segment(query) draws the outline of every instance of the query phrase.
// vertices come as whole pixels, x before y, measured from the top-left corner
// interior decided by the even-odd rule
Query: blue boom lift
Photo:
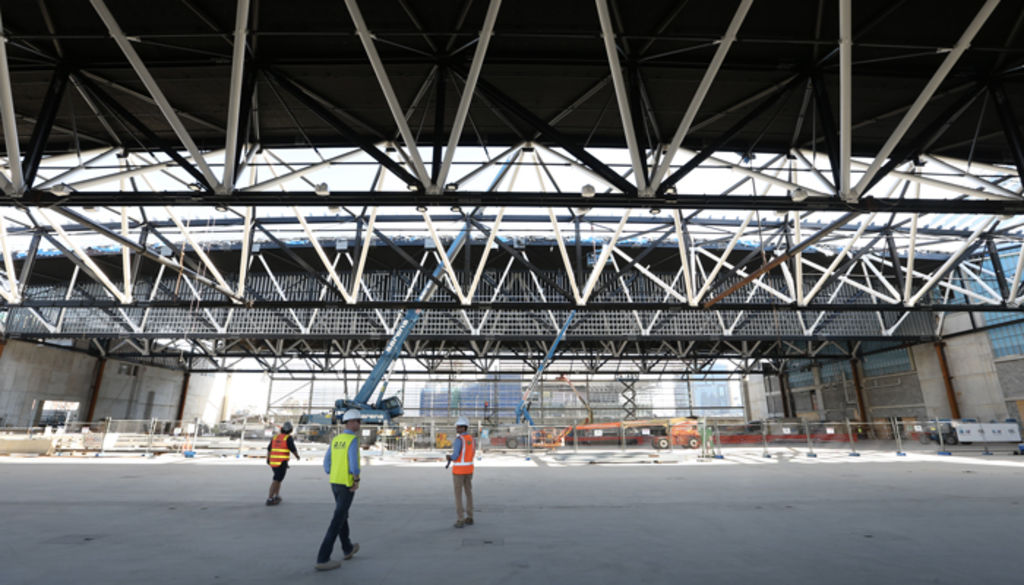
[[[542,375],[544,370],[552,360],[556,350],[573,320],[577,311],[575,309],[570,312],[564,324],[549,348],[544,358],[541,362],[527,387],[524,391],[520,403],[516,408],[516,423],[526,422],[533,427],[534,422],[529,412],[532,400],[532,395]]]
[[[384,398],[388,377],[392,367],[401,353],[404,343],[421,316],[422,309],[408,309],[384,349],[382,354],[355,397],[351,399],[338,399],[335,404],[334,415],[334,422],[339,423],[345,410],[352,408],[362,410],[362,423],[367,424],[381,424],[401,416],[404,412],[400,397],[395,396]],[[427,281],[417,298],[419,302],[428,301],[437,288],[437,280],[443,273],[444,265],[440,262],[433,272],[433,278]],[[468,230],[464,229],[454,239],[446,253],[448,258],[454,258],[468,239]],[[382,386],[375,402],[370,402],[378,386]]]

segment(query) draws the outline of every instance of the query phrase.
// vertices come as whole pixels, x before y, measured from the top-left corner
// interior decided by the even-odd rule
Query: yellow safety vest
[[[358,436],[346,433],[340,433],[332,440],[331,447],[331,458],[330,483],[344,485],[351,488],[354,484],[353,477],[349,470],[348,451],[353,441],[358,442]]]
[[[289,460],[290,456],[290,452],[287,446],[288,435],[284,434],[279,434],[272,440],[269,458],[269,463],[271,467],[278,467]]]

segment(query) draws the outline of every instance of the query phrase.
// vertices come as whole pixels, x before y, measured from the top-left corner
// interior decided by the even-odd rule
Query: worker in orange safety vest
[[[473,510],[472,482],[474,470],[475,446],[473,437],[468,433],[469,422],[464,416],[460,416],[456,422],[457,437],[453,443],[453,452],[446,457],[452,469],[457,519],[453,527],[459,528],[474,524]],[[465,509],[463,505],[463,492],[465,496]]]
[[[276,505],[281,502],[280,493],[281,484],[288,469],[288,463],[291,453],[295,455],[296,460],[300,460],[291,432],[293,431],[293,425],[287,420],[281,427],[281,433],[273,437],[268,447],[267,462],[273,471],[273,478],[266,503],[267,506]]]

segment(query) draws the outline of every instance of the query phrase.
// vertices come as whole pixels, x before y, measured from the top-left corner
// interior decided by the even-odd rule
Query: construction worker
[[[267,462],[273,471],[273,478],[265,505],[277,505],[282,501],[279,494],[282,483],[288,468],[288,463],[291,453],[295,455],[296,460],[300,460],[292,435],[293,427],[290,421],[286,421],[281,427],[281,432],[272,438],[268,446]]]
[[[330,485],[335,499],[335,508],[333,516],[319,550],[315,567],[319,572],[339,568],[342,562],[330,560],[335,539],[339,540],[342,548],[343,558],[348,561],[359,551],[359,544],[351,542],[349,535],[348,513],[360,481],[359,448],[359,432],[361,425],[361,412],[357,409],[349,409],[341,416],[345,429],[334,437],[324,457],[323,466],[330,479]]]
[[[457,436],[454,442],[452,453],[446,457],[452,468],[457,519],[453,527],[461,528],[467,525],[474,525],[473,512],[472,483],[474,467],[475,447],[473,438],[468,432],[469,423],[465,416],[460,416],[456,422],[456,428]],[[464,510],[462,498],[464,491],[466,504]]]

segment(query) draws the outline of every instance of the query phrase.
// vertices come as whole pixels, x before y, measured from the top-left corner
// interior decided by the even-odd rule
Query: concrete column
[[[790,418],[795,416],[790,400],[790,396],[788,392],[785,373],[781,372],[778,375],[779,388],[782,401],[784,418]]]
[[[744,374],[740,382],[743,401],[744,415],[744,419],[749,422],[751,419],[751,411],[749,385],[749,374]]]
[[[190,380],[190,372],[184,372],[179,403],[176,421],[181,421],[183,418]]]
[[[946,360],[944,349],[945,343],[940,341],[935,343],[935,347],[937,354],[950,408],[952,418],[957,419],[961,418],[960,411]]]
[[[858,360],[851,358],[850,363],[854,387],[858,408],[858,420],[862,422],[868,422],[868,417],[863,393],[862,382],[858,367]]]
[[[99,358],[96,368],[96,371],[90,391],[90,397],[85,422],[92,422],[98,400],[99,393],[103,378],[107,361],[106,358]]]

